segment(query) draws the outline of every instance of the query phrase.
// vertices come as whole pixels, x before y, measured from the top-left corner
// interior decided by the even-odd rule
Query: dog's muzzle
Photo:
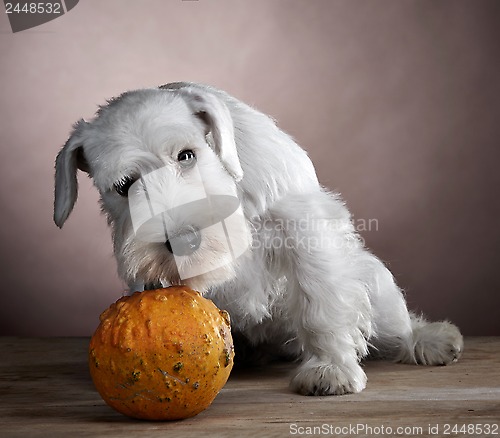
[[[191,254],[199,248],[201,241],[201,233],[199,229],[193,226],[189,226],[180,230],[180,231],[170,238],[166,240],[165,244],[169,252],[177,256],[186,256]]]

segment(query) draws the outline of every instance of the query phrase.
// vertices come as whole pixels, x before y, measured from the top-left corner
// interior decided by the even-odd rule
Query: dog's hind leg
[[[430,322],[421,317],[411,314],[412,330],[412,336],[408,345],[400,351],[400,355],[395,359],[405,363],[415,363],[423,365],[447,365],[457,361],[462,354],[464,346],[463,338],[457,326],[448,321]]]
[[[403,295],[395,283],[392,275],[382,263],[371,254],[366,253],[364,258],[371,258],[370,262],[373,267],[373,276],[371,296],[373,311],[375,336],[369,342],[375,347],[373,355],[399,362],[427,365],[445,365],[456,361],[460,356],[463,350],[463,339],[459,329],[448,321],[436,322],[430,322],[408,311]]]

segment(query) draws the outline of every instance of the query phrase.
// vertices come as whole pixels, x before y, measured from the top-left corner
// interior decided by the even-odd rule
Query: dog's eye
[[[127,197],[129,189],[133,183],[137,180],[137,178],[128,176],[126,176],[114,184],[114,188],[118,194],[124,197]]]
[[[191,150],[182,150],[178,155],[178,162],[184,167],[190,167],[194,164],[196,160],[196,156],[194,152]]]

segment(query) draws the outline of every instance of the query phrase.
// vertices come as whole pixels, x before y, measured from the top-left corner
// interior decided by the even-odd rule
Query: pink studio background
[[[0,14],[0,123],[1,279],[0,333],[10,335],[90,335],[97,325],[99,313],[120,296],[124,286],[117,278],[109,231],[99,210],[97,194],[87,177],[80,173],[80,199],[62,232],[52,222],[54,159],[77,118],[91,118],[98,104],[126,90],[178,80],[205,82],[224,89],[269,114],[309,152],[323,184],[342,193],[357,220],[377,219],[379,229],[362,232],[370,248],[388,264],[406,292],[410,307],[435,319],[450,318],[468,335],[500,335],[499,253],[500,121],[500,3],[496,1],[410,1],[390,0],[353,2],[329,0],[151,0],[143,2],[120,0],[82,0],[70,13],[36,28],[13,34],[5,14]]]

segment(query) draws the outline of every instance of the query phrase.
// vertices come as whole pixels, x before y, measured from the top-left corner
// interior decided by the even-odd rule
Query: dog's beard
[[[202,237],[200,247],[188,256],[176,257],[169,251],[164,243],[156,242],[143,242],[131,234],[122,241],[115,241],[115,253],[118,264],[119,275],[129,284],[144,284],[146,289],[182,284],[203,293],[234,278],[236,274],[236,262],[233,258],[233,254],[227,250],[227,245],[220,241],[219,235],[212,235],[208,232],[202,231]],[[238,239],[232,239],[231,244],[235,246],[248,246],[249,235],[248,230],[242,230],[243,232]]]

